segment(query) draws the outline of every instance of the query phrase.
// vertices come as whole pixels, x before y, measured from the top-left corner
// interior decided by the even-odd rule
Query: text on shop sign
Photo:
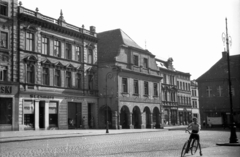
[[[0,93],[11,94],[12,92],[12,86],[0,86]]]

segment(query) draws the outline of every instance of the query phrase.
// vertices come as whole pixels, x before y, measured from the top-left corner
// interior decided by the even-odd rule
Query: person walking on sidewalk
[[[187,154],[190,146],[191,141],[194,139],[196,139],[198,142],[199,147],[200,151],[200,156],[202,156],[201,144],[200,143],[200,138],[199,134],[198,134],[201,128],[201,125],[197,122],[197,118],[195,116],[193,119],[193,122],[189,124],[187,128],[186,127],[186,131],[190,129],[191,131],[192,129],[192,132],[189,138],[190,141],[187,146],[187,150],[186,148],[187,152],[186,152]]]

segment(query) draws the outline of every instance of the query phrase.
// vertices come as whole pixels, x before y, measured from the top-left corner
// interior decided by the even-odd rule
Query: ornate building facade
[[[163,109],[163,121],[165,125],[174,125],[178,124],[178,110],[177,91],[178,93],[177,86],[177,77],[176,72],[172,64],[173,60],[174,59],[170,58],[166,61],[160,60],[161,59],[156,59],[158,67],[159,67],[161,75],[163,78],[161,81],[161,97]]]
[[[18,73],[16,69],[17,65],[17,56],[16,41],[17,43],[16,35],[17,31],[16,26],[16,14],[15,10],[17,9],[17,0],[1,0],[0,3],[0,131],[18,130],[18,90],[19,92],[18,84],[18,80],[17,75]]]
[[[197,118],[199,123],[200,123],[200,119],[199,104],[199,97],[198,86],[198,82],[197,84],[196,80],[192,80],[191,83],[191,87],[190,85],[191,91],[191,100],[192,112],[192,116]]]
[[[110,128],[149,128],[160,127],[161,120],[160,91],[160,82],[162,78],[158,67],[155,60],[155,56],[147,50],[145,50],[139,46],[124,32],[120,29],[119,29],[98,33],[99,43],[98,42],[99,65],[99,91],[100,95],[99,102],[99,128],[105,128],[108,120]]]
[[[55,19],[41,14],[37,8],[33,11],[23,7],[20,1],[18,6],[16,0],[12,8],[11,1],[1,1],[0,30],[1,31],[0,66],[1,81],[0,89],[1,115],[0,126],[1,130],[53,129],[98,128],[98,104],[97,57],[97,35],[95,31],[95,27],[91,26],[89,31],[83,27],[76,27],[66,22],[61,11],[59,19]],[[13,38],[9,35],[12,34]]]

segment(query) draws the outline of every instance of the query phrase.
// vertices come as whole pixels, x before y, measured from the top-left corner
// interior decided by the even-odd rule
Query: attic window
[[[0,15],[8,16],[8,9],[7,4],[0,4]]]

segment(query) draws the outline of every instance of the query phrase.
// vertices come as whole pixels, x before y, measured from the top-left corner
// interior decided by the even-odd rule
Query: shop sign
[[[83,98],[75,97],[65,97],[66,100],[83,100]]]
[[[171,107],[171,109],[176,110],[177,110],[177,107]]]
[[[32,101],[30,102],[24,102],[24,113],[27,114],[33,114],[34,112],[34,105]]]
[[[54,96],[48,95],[30,95],[31,98],[39,98],[50,99],[54,99]]]
[[[0,93],[7,94],[11,94],[12,92],[12,86],[0,86]]]

